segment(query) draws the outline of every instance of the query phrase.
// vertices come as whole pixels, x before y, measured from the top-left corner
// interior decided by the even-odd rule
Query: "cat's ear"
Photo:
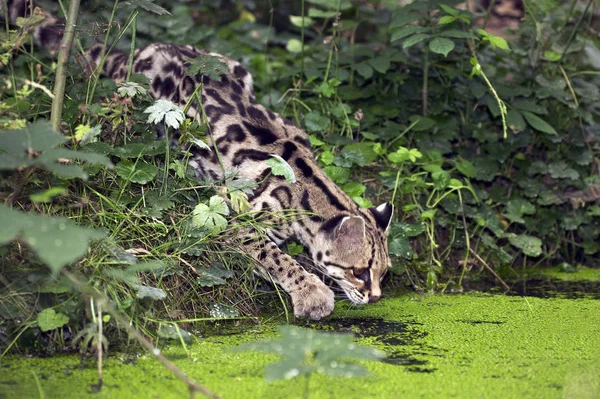
[[[341,220],[335,229],[334,234],[334,239],[340,250],[347,251],[358,248],[364,243],[366,226],[363,218],[356,216],[347,216]]]
[[[392,203],[387,202],[375,207],[368,209],[373,215],[376,221],[378,226],[387,233],[391,223],[394,211],[394,207]]]

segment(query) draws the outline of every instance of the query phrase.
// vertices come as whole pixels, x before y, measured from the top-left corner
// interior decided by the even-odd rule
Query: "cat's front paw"
[[[306,279],[306,283],[293,292],[291,294],[294,310],[295,317],[305,317],[314,320],[318,320],[331,314],[334,308],[334,292],[315,276],[312,275]]]

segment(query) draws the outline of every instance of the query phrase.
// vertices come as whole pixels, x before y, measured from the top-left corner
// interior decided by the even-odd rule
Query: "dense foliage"
[[[517,32],[507,32],[509,41],[485,31],[485,17],[457,7],[458,1],[415,1],[402,7],[392,3],[310,0],[264,10],[249,2],[235,3],[235,13],[219,11],[218,4],[189,2],[165,5],[171,16],[149,0],[120,3],[93,0],[80,16],[77,48],[82,49],[97,39],[124,49],[157,41],[194,45],[241,60],[253,74],[259,101],[301,125],[310,135],[315,153],[327,174],[363,207],[391,198],[399,210],[389,238],[395,285],[406,283],[418,290],[462,289],[464,277],[500,275],[510,279],[537,265],[597,266],[600,250],[599,98],[600,90],[598,39],[594,34],[592,2],[527,1],[525,17]],[[257,315],[262,305],[285,298],[265,292],[251,276],[251,264],[235,251],[235,243],[222,238],[235,236],[236,223],[259,223],[248,210],[247,196],[253,186],[232,176],[221,182],[198,182],[187,168],[187,146],[203,146],[206,126],[183,118],[178,108],[149,99],[143,76],[134,75],[118,87],[106,78],[82,79],[82,67],[71,62],[60,134],[51,131],[41,120],[48,119],[55,76],[53,59],[35,45],[22,29],[2,32],[0,100],[0,139],[1,199],[2,287],[0,293],[0,344],[6,348],[46,345],[38,337],[90,343],[100,316],[93,296],[102,292],[116,311],[125,312],[139,328],[184,341],[184,328],[192,321]],[[155,123],[170,136],[178,126],[183,150],[178,152],[155,138]],[[196,72],[217,80],[223,69],[217,59],[199,59]],[[273,173],[288,175],[285,165],[272,160]],[[289,243],[290,254],[302,254],[300,245]],[[104,328],[118,330],[109,317]]]

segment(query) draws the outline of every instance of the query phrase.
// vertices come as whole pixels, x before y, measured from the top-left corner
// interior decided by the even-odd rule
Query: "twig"
[[[98,303],[98,333],[97,346],[98,366],[97,364],[98,370],[98,386],[101,390],[103,383],[103,374],[102,370],[103,364],[103,344],[102,340],[103,334],[102,303]]]
[[[110,314],[120,326],[126,330],[128,334],[147,350],[153,356],[165,366],[172,373],[186,384],[189,390],[191,399],[196,392],[201,392],[206,396],[213,399],[220,399],[217,395],[207,388],[199,384],[186,375],[182,370],[172,363],[145,337],[134,327],[121,314],[108,300],[105,296],[82,282],[75,276],[63,268],[62,273],[68,278],[78,291],[85,292],[94,297],[99,307],[103,306],[106,312]]]
[[[54,87],[54,96],[51,109],[51,124],[53,129],[59,130],[61,120],[64,101],[64,96],[66,83],[67,65],[74,37],[79,9],[80,0],[70,0],[68,14],[66,19],[64,35],[59,49],[56,73],[56,79]]]
[[[480,262],[481,262],[486,269],[491,273],[493,274],[496,279],[498,279],[507,290],[508,291],[510,291],[510,288],[501,278],[476,252],[471,248],[469,248],[469,250],[474,257]]]

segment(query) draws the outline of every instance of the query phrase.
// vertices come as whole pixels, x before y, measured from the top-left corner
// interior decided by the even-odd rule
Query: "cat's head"
[[[375,208],[371,208],[357,215],[341,215],[330,218],[323,223],[320,229],[318,243],[312,254],[313,260],[324,273],[336,281],[352,302],[365,304],[371,302],[376,302],[381,296],[381,281],[389,268],[390,262],[388,251],[387,236],[394,209],[392,203],[385,203]]]

